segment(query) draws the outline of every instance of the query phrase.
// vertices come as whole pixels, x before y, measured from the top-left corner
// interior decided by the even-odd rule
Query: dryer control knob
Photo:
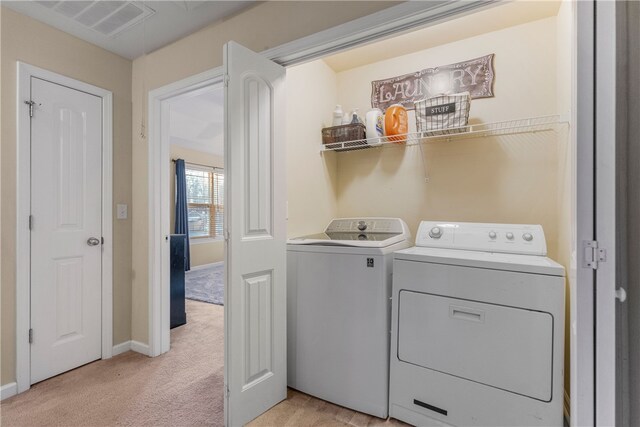
[[[514,236],[512,232],[508,232],[507,231],[506,236],[508,240],[513,240],[514,238]]]
[[[365,221],[359,221],[357,226],[358,230],[363,231],[367,229],[367,225]]]
[[[442,235],[442,231],[440,227],[434,227],[430,230],[429,235],[432,238],[439,239]]]
[[[497,237],[497,233],[494,231],[490,231],[489,234],[488,234],[491,239],[495,239]]]
[[[533,235],[530,233],[524,233],[523,236],[522,236],[525,241],[529,242],[533,240]]]

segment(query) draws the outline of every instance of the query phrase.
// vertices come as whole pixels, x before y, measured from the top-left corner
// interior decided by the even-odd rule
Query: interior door
[[[225,165],[226,172],[225,203],[226,252],[225,260],[225,421],[228,426],[243,425],[286,398],[286,214],[284,90],[285,69],[232,41],[224,46],[225,88]]]
[[[31,78],[31,99],[37,104],[31,122],[31,168],[32,174],[31,213],[32,217],[31,244],[31,384],[35,383],[100,358],[101,354],[101,267],[102,133],[102,103],[100,98],[83,92],[36,78]]]

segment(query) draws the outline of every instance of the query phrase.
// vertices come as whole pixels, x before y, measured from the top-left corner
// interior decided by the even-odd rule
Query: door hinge
[[[230,391],[228,386],[228,384],[225,388],[226,397],[228,398],[230,395]]]
[[[36,104],[34,101],[30,100],[28,101],[24,101],[24,103],[28,105],[29,109],[29,115],[32,119],[33,116],[34,106]]]
[[[32,230],[33,228],[33,217],[34,216],[30,215],[29,214],[28,223],[29,230]]]
[[[229,241],[229,237],[230,235],[228,229],[225,229],[224,232],[224,239],[225,241]]]
[[[105,241],[104,237],[101,237],[101,245],[104,245]]]
[[[228,85],[230,78],[228,74],[224,74],[223,79],[223,81],[224,87],[228,87]]]
[[[595,270],[598,269],[599,263],[606,262],[606,249],[600,248],[597,241],[583,241],[583,252],[584,256],[583,263],[583,268],[591,268]]]
[[[33,330],[31,327],[29,330],[28,339],[30,344],[33,343]]]

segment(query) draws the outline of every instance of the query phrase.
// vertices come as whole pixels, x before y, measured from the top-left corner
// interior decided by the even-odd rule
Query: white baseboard
[[[190,268],[190,271],[195,271],[204,269],[218,265],[225,263],[223,262],[225,261],[220,261],[218,262],[200,265],[198,266],[194,266]]]
[[[113,346],[112,352],[112,356],[115,356],[131,350],[131,341],[129,340]]]
[[[149,345],[133,340],[129,340],[122,343],[118,344],[113,347],[113,356],[115,356],[131,350],[132,351],[140,353],[149,356]]]
[[[17,384],[16,382],[12,382],[5,385],[1,386],[0,391],[0,400],[3,400],[11,397],[17,394]]]
[[[148,356],[150,352],[149,353],[149,348],[148,344],[141,343],[137,341],[133,340],[131,340],[131,350]]]

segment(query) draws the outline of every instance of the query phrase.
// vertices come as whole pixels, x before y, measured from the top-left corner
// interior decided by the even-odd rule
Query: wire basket
[[[336,149],[336,151],[343,151],[368,148],[370,147],[366,140],[366,130],[365,125],[359,123],[357,124],[351,124],[335,126],[322,129],[322,140],[327,149]],[[348,144],[342,144],[346,142]]]
[[[426,136],[433,136],[460,133],[468,131],[468,121],[471,97],[468,91],[462,93],[447,95],[440,95],[415,102],[416,124],[416,128],[418,132],[422,132]]]

